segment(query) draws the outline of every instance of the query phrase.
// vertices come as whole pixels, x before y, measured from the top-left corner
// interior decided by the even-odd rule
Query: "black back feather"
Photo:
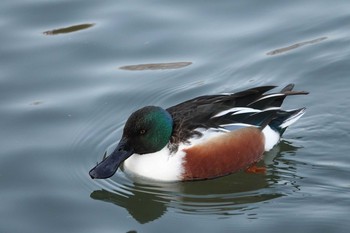
[[[195,134],[200,134],[194,130],[197,128],[216,128],[224,124],[241,123],[252,124],[263,128],[272,121],[282,114],[285,119],[285,114],[278,113],[284,110],[273,109],[256,113],[252,112],[232,115],[232,112],[218,117],[213,117],[221,112],[237,107],[247,107],[262,110],[281,106],[286,96],[293,95],[307,94],[307,92],[302,92],[292,91],[294,84],[288,84],[278,95],[270,94],[264,94],[274,88],[276,86],[262,86],[227,95],[207,95],[194,98],[166,109],[172,116],[174,121],[172,142],[180,142],[189,138]]]

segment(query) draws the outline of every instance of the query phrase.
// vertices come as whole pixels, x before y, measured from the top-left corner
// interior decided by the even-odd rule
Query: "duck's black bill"
[[[92,179],[105,179],[110,177],[114,175],[121,163],[133,154],[133,150],[128,148],[127,150],[126,147],[126,140],[122,139],[112,154],[105,158],[102,162],[98,163],[95,167],[90,170],[89,174]]]

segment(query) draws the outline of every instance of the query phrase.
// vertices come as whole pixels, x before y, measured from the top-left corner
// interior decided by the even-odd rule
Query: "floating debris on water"
[[[313,44],[320,42],[327,39],[327,37],[323,37],[316,39],[302,42],[294,44],[293,45],[281,48],[268,52],[267,55],[275,55],[290,51],[291,50],[301,47],[301,46]]]
[[[37,105],[40,105],[44,103],[43,101],[39,100],[35,101],[34,101],[29,104],[31,105],[35,105],[33,106]]]
[[[96,24],[78,24],[80,25],[75,25],[67,27],[51,30],[43,32],[43,34],[48,35],[56,35],[61,34],[70,33],[86,29],[91,27],[95,25]]]
[[[145,64],[131,65],[119,67],[119,69],[126,70],[134,71],[149,70],[158,70],[173,69],[177,69],[182,68],[188,66],[192,64],[192,62],[175,62],[171,63],[155,63]]]

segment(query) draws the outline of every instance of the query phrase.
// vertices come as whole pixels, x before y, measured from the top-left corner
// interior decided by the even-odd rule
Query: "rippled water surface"
[[[255,0],[223,1],[37,1],[3,0],[0,4],[0,117],[0,232],[247,232],[349,232],[350,194],[350,156],[349,152],[350,132],[350,1],[261,1]],[[290,97],[285,102],[286,109],[307,106],[307,112],[298,122],[287,130],[281,143],[265,155],[260,165],[267,168],[266,174],[250,174],[243,172],[208,181],[177,183],[158,183],[127,176],[121,169],[109,180],[91,180],[87,172],[102,158],[104,152],[112,150],[120,138],[123,126],[130,113],[144,105],[158,105],[167,107],[196,96],[234,91],[259,85],[284,85],[295,82],[296,89],[309,91],[311,95]]]

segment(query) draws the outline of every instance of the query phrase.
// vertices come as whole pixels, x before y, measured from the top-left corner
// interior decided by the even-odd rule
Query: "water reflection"
[[[91,27],[95,25],[93,24],[80,24],[78,25],[74,25],[67,27],[56,29],[51,30],[43,32],[43,34],[48,35],[54,35],[70,33],[86,29]]]
[[[142,224],[152,221],[159,218],[165,213],[167,208],[165,204],[165,200],[160,195],[156,195],[152,193],[149,193],[145,190],[139,187],[135,186],[135,188],[130,195],[124,196],[117,193],[110,192],[106,190],[98,190],[91,193],[90,197],[96,200],[101,200],[107,202],[112,203],[118,206],[125,208],[133,218],[137,221]]]
[[[175,212],[192,215],[216,215],[221,218],[227,217],[233,215],[249,213],[250,218],[256,218],[254,209],[259,208],[258,203],[264,202],[290,194],[290,189],[294,192],[299,190],[297,182],[295,163],[291,160],[283,158],[285,154],[294,154],[298,148],[283,140],[278,147],[266,154],[265,159],[258,166],[267,166],[267,174],[250,174],[241,172],[213,180],[189,182],[162,183],[146,181],[139,178],[128,179],[118,175],[112,179],[118,179],[118,181],[110,180],[112,185],[104,187],[91,193],[90,197],[95,200],[99,200],[115,204],[126,209],[135,220],[142,224],[158,219],[171,209]]]

